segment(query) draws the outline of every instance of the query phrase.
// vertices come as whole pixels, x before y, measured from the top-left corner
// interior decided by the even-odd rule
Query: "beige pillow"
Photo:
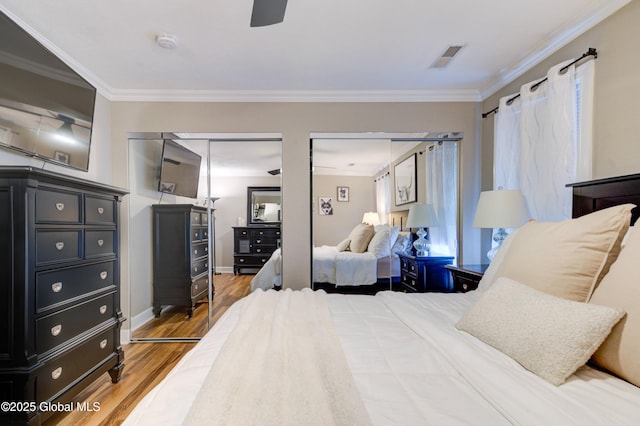
[[[339,252],[343,252],[348,250],[349,249],[350,241],[348,238],[343,240],[342,240],[336,247]]]
[[[356,226],[351,232],[348,238],[350,240],[349,247],[351,252],[357,253],[361,253],[365,252],[374,234],[374,229],[373,225],[361,223]]]
[[[555,385],[560,385],[581,366],[585,363],[611,331],[612,327],[623,317],[624,310],[586,303],[571,301],[546,294],[507,278],[499,278],[465,314],[455,327],[467,332],[511,357],[525,368]]]
[[[502,262],[495,272],[495,277],[507,277],[552,295],[582,302],[588,301],[593,291],[619,253],[621,241],[629,226],[632,204],[626,204],[598,211],[578,218],[561,222],[530,222],[521,227],[511,242]]]
[[[629,233],[629,237],[619,256],[594,292],[590,303],[609,306],[624,309],[627,313],[626,317],[614,327],[613,331],[592,357],[592,361],[597,365],[640,387],[640,281],[638,267],[640,260],[640,226],[634,226]]]

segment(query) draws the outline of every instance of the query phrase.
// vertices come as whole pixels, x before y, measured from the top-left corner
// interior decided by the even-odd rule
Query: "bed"
[[[374,294],[378,291],[391,288],[391,283],[399,281],[400,273],[400,260],[396,252],[406,252],[411,241],[411,237],[408,232],[400,232],[398,227],[387,225],[368,226],[364,224],[360,224],[355,227],[347,238],[335,246],[323,246],[313,247],[313,281],[314,289],[322,289],[329,292],[338,291]],[[281,252],[278,248],[258,272],[251,282],[252,291],[259,289],[267,290],[281,286]],[[362,235],[368,228],[370,235]]]
[[[372,296],[335,294],[313,291],[257,291],[233,305],[206,336],[188,353],[168,376],[141,401],[127,419],[126,425],[163,424],[198,424],[205,419],[218,424],[411,424],[462,425],[473,424],[640,425],[640,362],[637,355],[640,342],[640,307],[635,265],[640,255],[640,228],[628,226],[639,214],[627,201],[640,199],[640,175],[573,185],[574,196],[580,198],[579,218],[561,223],[529,223],[508,237],[474,292],[410,294],[385,291]],[[545,269],[530,250],[538,250]],[[603,185],[609,186],[605,195],[599,192]],[[523,258],[531,267],[522,268]]]

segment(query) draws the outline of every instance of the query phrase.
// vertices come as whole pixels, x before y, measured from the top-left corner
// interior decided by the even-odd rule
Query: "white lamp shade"
[[[416,204],[411,205],[409,212],[407,221],[406,226],[409,228],[415,228],[428,227],[436,225],[436,220],[435,213],[431,204],[416,203]]]
[[[528,220],[529,216],[525,201],[522,193],[518,190],[497,190],[495,191],[487,191],[481,192],[473,224],[473,227],[480,228],[515,228],[521,226]]]
[[[372,225],[379,225],[380,223],[379,217],[377,212],[365,212],[363,216],[362,223],[364,223]]]

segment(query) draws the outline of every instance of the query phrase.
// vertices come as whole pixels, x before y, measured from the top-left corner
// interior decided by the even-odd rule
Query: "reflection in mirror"
[[[187,134],[137,135],[129,140],[129,176],[131,196],[129,200],[129,252],[130,312],[128,316],[132,332],[132,341],[160,341],[195,340],[205,334],[216,315],[216,297],[222,288],[221,300],[225,300],[224,291],[232,291],[236,298],[249,292],[251,282],[259,269],[235,270],[234,229],[247,224],[247,188],[253,186],[280,187],[280,174],[274,175],[268,171],[281,168],[281,138],[266,140],[248,140],[249,134]],[[202,157],[198,188],[194,198],[179,196],[177,189],[159,185],[164,144],[168,138],[185,149]],[[159,273],[154,266],[154,257],[161,256],[166,254],[161,263],[168,264],[171,257],[180,257],[187,261],[178,263],[189,265],[185,280],[180,281],[181,291],[176,287],[168,291],[172,296],[178,292],[185,295],[184,299],[156,298],[164,290],[157,285]],[[186,253],[179,255],[170,250],[160,250],[154,237],[161,228],[173,242],[172,246],[181,246],[181,242],[185,243]],[[180,238],[178,225],[170,221],[184,222],[190,233],[188,238]],[[213,299],[211,307],[207,306],[209,281],[210,279]],[[158,221],[159,211],[163,211],[169,219]],[[166,286],[172,287],[178,279],[174,276]],[[174,167],[183,160],[168,162]],[[282,238],[278,234],[277,247]]]
[[[405,291],[448,291],[452,289],[448,271],[442,269],[445,263],[455,263],[458,255],[458,142],[463,134],[423,133],[400,134],[368,133],[366,134],[314,135],[312,139],[312,215],[313,267],[312,278],[315,288],[323,288],[329,291],[371,293],[386,289]],[[416,260],[413,245],[417,228],[409,229],[407,223],[410,207],[418,203],[427,204],[434,212],[434,219],[426,230],[431,242],[431,249],[428,259],[418,259],[419,263],[438,263],[442,280],[440,290],[419,285],[420,277],[403,274],[403,263],[407,268]],[[360,258],[361,266],[351,270],[338,266],[346,256]],[[334,265],[334,270],[327,270],[326,265]],[[355,255],[352,249],[364,253]],[[325,260],[326,256],[333,257],[331,261]]]
[[[281,221],[282,210],[281,209],[281,191],[280,187],[247,187],[247,215],[250,224],[254,225],[265,224],[279,224]]]

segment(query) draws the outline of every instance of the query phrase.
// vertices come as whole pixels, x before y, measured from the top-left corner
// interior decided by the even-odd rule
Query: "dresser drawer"
[[[36,320],[36,349],[38,353],[43,353],[96,326],[114,317],[114,294],[112,293],[107,295],[99,297]]]
[[[90,258],[98,256],[113,255],[115,256],[116,249],[115,244],[115,231],[109,230],[87,230],[85,233],[85,257]]]
[[[39,265],[52,262],[69,261],[82,259],[82,255],[80,251],[81,243],[81,231],[77,230],[61,231],[36,230],[36,264]]]
[[[201,213],[199,212],[191,212],[190,214],[191,222],[192,226],[200,226],[202,223],[201,217]]]
[[[234,256],[234,264],[238,267],[242,268],[243,267],[256,267],[260,268],[263,264],[267,262],[271,255],[271,254],[261,256]]]
[[[114,276],[115,266],[114,262],[106,262],[102,263],[39,273],[36,274],[36,313],[40,313],[44,311],[79,298],[91,293],[114,286]]]
[[[115,352],[114,329],[109,329],[90,339],[78,346],[58,357],[48,362],[36,372],[36,400],[39,402],[48,400],[55,396],[70,385],[79,380],[87,373],[106,360],[109,356]]]
[[[455,285],[454,291],[459,292],[465,292],[477,289],[479,281],[479,277],[473,277],[461,275],[457,275],[454,281],[454,287]]]
[[[191,276],[194,277],[198,276],[208,271],[208,258],[205,258],[192,262],[191,271]]]
[[[416,277],[418,272],[418,266],[417,262],[414,261],[409,259],[402,258],[401,263],[401,269],[404,273],[405,272],[414,277]]]
[[[401,282],[410,287],[415,291],[418,291],[418,281],[416,277],[410,274],[405,273],[407,272],[402,272],[401,275]]]
[[[85,201],[85,224],[115,224],[115,219],[116,205],[114,200],[95,197],[90,196],[86,196]]]
[[[267,228],[263,229],[255,229],[251,230],[251,236],[253,240],[260,239],[270,239],[274,241],[280,238],[280,230],[276,229],[270,229]]]
[[[195,227],[191,229],[191,240],[194,241],[201,241],[203,238],[203,229],[200,227]]]
[[[207,292],[208,288],[208,283],[209,281],[207,276],[205,276],[193,282],[191,286],[191,298],[195,298],[202,295],[202,294]]]
[[[254,244],[253,247],[252,253],[269,255],[273,253],[275,251],[277,247],[275,245],[259,244]]]
[[[82,195],[78,193],[66,192],[44,189],[37,189],[35,195],[35,217],[36,223],[60,223],[77,224],[81,223],[82,218],[81,211],[81,205]]]
[[[192,259],[195,259],[203,257],[208,255],[208,242],[203,242],[199,243],[194,243],[192,246]]]

